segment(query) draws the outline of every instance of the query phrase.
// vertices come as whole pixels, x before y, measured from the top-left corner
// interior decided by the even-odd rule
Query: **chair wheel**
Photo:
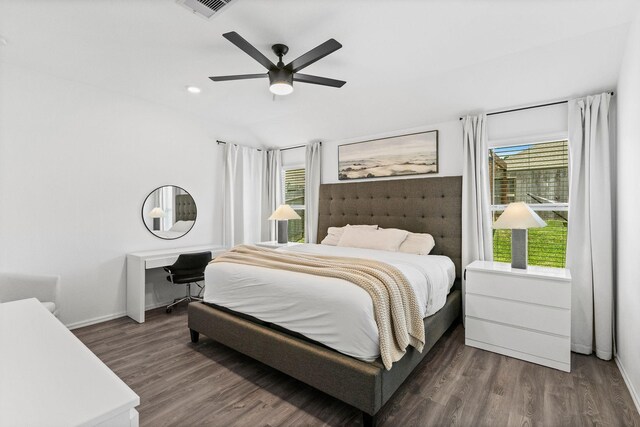
[[[172,308],[166,308],[166,313],[168,313],[168,314],[172,312]]]

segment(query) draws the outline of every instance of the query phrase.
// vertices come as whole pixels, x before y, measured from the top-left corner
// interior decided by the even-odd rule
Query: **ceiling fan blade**
[[[237,33],[235,32],[224,33],[223,36],[254,59],[261,64],[268,70],[275,68],[275,64],[272,62],[252,45]]]
[[[260,74],[254,74],[234,75],[222,76],[218,76],[208,77],[213,81],[221,81],[242,80],[249,79],[264,78],[268,77],[268,73],[262,73]]]
[[[343,86],[346,82],[346,81],[337,80],[328,78],[297,73],[293,75],[293,80],[298,82],[305,83],[314,84],[339,88]]]
[[[289,69],[294,73],[312,64],[317,61],[341,48],[343,46],[334,39],[330,39],[294,60],[285,66]]]

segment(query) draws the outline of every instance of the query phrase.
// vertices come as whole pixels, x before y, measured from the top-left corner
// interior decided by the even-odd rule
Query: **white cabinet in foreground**
[[[138,414],[135,408],[141,402],[138,396],[56,318],[35,299],[28,299],[0,304],[0,409],[0,426],[87,426],[138,427]]]

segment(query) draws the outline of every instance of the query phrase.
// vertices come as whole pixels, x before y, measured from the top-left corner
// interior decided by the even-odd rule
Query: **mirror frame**
[[[161,239],[166,240],[176,240],[185,236],[195,227],[197,220],[197,204],[191,193],[184,189],[184,188],[177,185],[168,184],[157,187],[153,190],[149,192],[143,201],[141,209],[140,208],[142,222],[147,230],[154,236]],[[171,237],[163,237],[156,234],[148,226],[145,220],[144,211],[144,207],[149,197],[156,191],[160,189],[168,186],[175,187],[180,189],[191,196],[196,206],[196,217],[190,229],[183,234],[177,237],[169,238]]]

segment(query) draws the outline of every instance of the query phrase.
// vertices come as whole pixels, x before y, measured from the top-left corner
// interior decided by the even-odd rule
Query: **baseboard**
[[[64,325],[70,330],[71,330],[100,323],[111,320],[126,316],[126,311],[111,314],[97,317],[81,321],[68,324]]]
[[[116,313],[97,317],[77,322],[72,323],[65,325],[69,330],[75,329],[100,323],[111,320],[126,316],[126,311]],[[145,311],[151,310],[157,308],[169,305],[174,301],[172,299],[162,302],[158,302],[145,307]]]
[[[108,314],[104,316],[95,317],[91,319],[83,320],[65,325],[69,330],[81,328],[93,325],[115,319],[118,319],[127,315],[127,311],[123,311],[118,313]],[[169,299],[171,300],[158,302],[154,304],[149,305],[144,308],[144,311],[152,310],[159,307],[165,307],[173,302],[173,299]]]
[[[636,409],[640,414],[640,395],[635,389],[629,378],[623,365],[619,358],[614,358],[614,359],[620,371],[626,385],[630,393],[636,407]]]

